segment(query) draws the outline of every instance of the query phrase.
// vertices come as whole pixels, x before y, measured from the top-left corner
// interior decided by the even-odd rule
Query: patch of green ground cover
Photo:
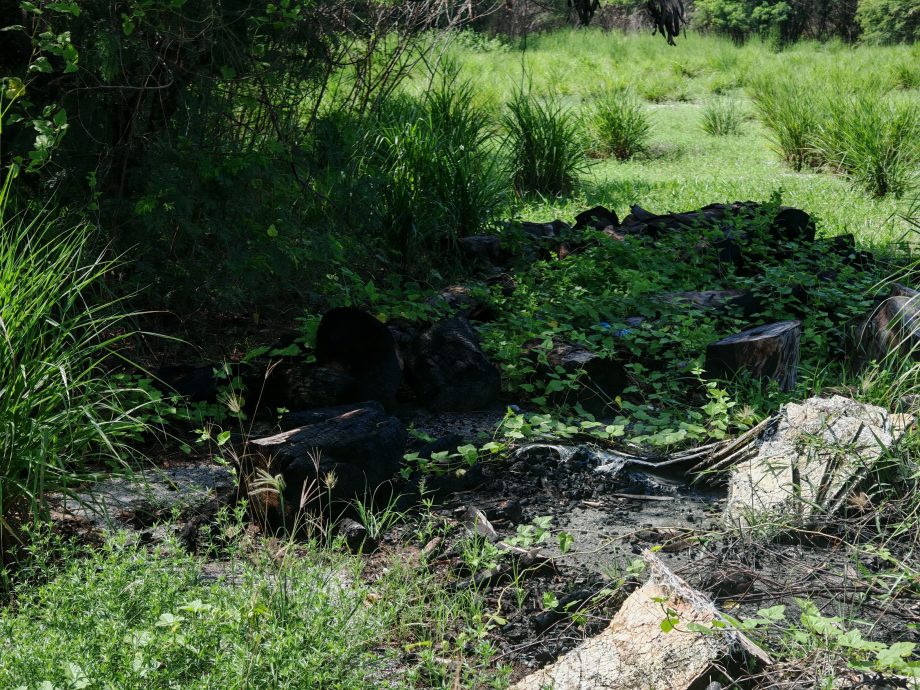
[[[764,200],[781,188],[785,203],[806,209],[821,221],[819,232],[827,236],[851,231],[861,243],[875,246],[900,238],[908,228],[896,215],[901,206],[891,198],[873,199],[849,180],[824,172],[795,172],[782,161],[763,125],[753,117],[743,123],[740,137],[716,138],[700,131],[705,110],[720,94],[730,94],[747,113],[756,114],[746,89],[758,79],[771,79],[778,74],[792,74],[812,99],[831,98],[839,91],[870,93],[887,98],[920,102],[920,94],[905,75],[917,49],[905,46],[853,48],[837,41],[825,44],[803,42],[778,53],[762,42],[752,41],[740,47],[723,38],[691,34],[676,50],[665,49],[650,36],[591,30],[536,35],[514,45],[490,43],[473,49],[462,39],[452,49],[452,57],[477,86],[479,99],[499,109],[513,90],[525,86],[536,96],[549,95],[562,99],[585,118],[610,91],[627,88],[644,98],[652,121],[648,155],[625,162],[603,161],[591,167],[580,193],[566,199],[527,200],[518,211],[521,218],[536,219],[547,215],[572,216],[588,204],[603,203],[623,215],[633,202],[658,212],[686,210],[713,202],[743,199]],[[584,121],[586,141],[590,126]]]
[[[843,178],[814,171],[796,172],[785,165],[773,151],[761,124],[755,120],[745,121],[740,137],[715,137],[701,132],[702,107],[696,104],[669,104],[652,108],[652,134],[650,147],[659,153],[644,159],[621,162],[608,160],[598,163],[592,171],[592,179],[586,184],[584,203],[605,203],[622,215],[632,203],[638,203],[648,210],[658,213],[692,210],[711,203],[741,200],[766,201],[774,191],[781,190],[783,203],[804,209],[818,219],[819,235],[831,236],[850,232],[863,244],[876,246],[900,239],[908,227],[896,216],[902,205],[894,198],[873,198]]]
[[[507,686],[507,671],[494,662],[494,653],[486,638],[488,620],[481,598],[472,591],[450,592],[426,567],[395,558],[371,574],[366,560],[317,543],[250,542],[241,529],[225,523],[219,560],[207,564],[171,541],[152,548],[129,542],[124,535],[113,537],[101,548],[72,548],[40,537],[34,544],[10,603],[0,609],[0,687],[21,690],[67,690],[79,688],[172,688],[195,689],[274,688],[348,690],[359,688],[451,688],[456,676],[434,658],[463,658],[462,687],[498,688]]]

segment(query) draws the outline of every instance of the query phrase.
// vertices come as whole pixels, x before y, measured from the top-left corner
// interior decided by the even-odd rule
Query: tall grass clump
[[[741,134],[746,115],[738,101],[730,98],[711,100],[706,106],[703,113],[702,127],[705,132],[713,136],[736,136]]]
[[[920,89],[920,66],[914,61],[908,60],[896,64],[893,69],[893,81],[896,88],[907,90]]]
[[[487,145],[492,129],[491,115],[487,108],[476,103],[474,88],[469,81],[459,81],[445,74],[429,93],[419,100],[396,99],[377,120],[358,168],[374,181],[382,234],[387,247],[401,258],[404,268],[417,267],[424,261],[436,266],[454,257],[459,237],[479,232],[505,202],[509,185],[500,167],[498,154]]]
[[[917,166],[920,161],[920,107],[914,102],[895,102],[872,95],[860,95],[847,98],[837,98],[828,102],[826,118],[819,127],[814,138],[814,146],[829,165],[848,176],[871,193],[880,197],[890,194],[898,198],[912,189],[916,183]]]
[[[506,144],[511,169],[514,188],[520,194],[534,193],[549,196],[557,196],[569,193],[577,187],[579,176],[585,171],[587,163],[581,124],[577,115],[553,100],[541,101],[522,91],[516,91],[508,104],[503,123],[507,133]]]
[[[597,144],[598,151],[606,155],[611,155],[620,160],[626,160],[646,150],[651,128],[650,122],[639,101],[629,91],[615,91],[607,93],[599,99],[591,118]]]
[[[791,167],[798,171],[808,166],[815,167],[821,163],[813,146],[813,138],[818,128],[819,118],[815,107],[816,99],[808,94],[810,90],[808,86],[788,77],[783,78],[763,77],[754,81],[751,86],[751,94],[758,115],[768,130],[770,139],[777,151]]]
[[[113,263],[89,252],[89,231],[82,227],[59,231],[48,211],[31,216],[10,213],[6,203],[10,193],[11,173],[0,193],[0,375],[0,555],[5,549],[18,521],[41,516],[47,491],[67,491],[74,483],[87,480],[101,461],[119,463],[127,441],[143,429],[141,423],[132,415],[126,391],[115,387],[106,377],[106,365],[116,342],[126,336],[115,334],[126,316],[118,311],[118,302],[98,300],[98,287]]]

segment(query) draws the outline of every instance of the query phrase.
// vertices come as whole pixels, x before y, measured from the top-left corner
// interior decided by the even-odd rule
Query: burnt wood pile
[[[245,412],[255,412],[285,408],[280,434],[249,442],[250,463],[284,479],[283,504],[268,507],[274,523],[285,523],[287,509],[318,500],[312,492],[341,503],[372,492],[399,472],[407,440],[405,422],[420,408],[434,412],[458,414],[516,402],[502,399],[501,373],[481,347],[476,323],[495,320],[497,307],[479,291],[460,285],[446,288],[428,301],[444,317],[425,322],[395,319],[387,323],[356,307],[335,308],[322,316],[309,364],[303,355],[253,361],[241,375],[250,393]],[[685,213],[654,214],[636,205],[622,221],[610,210],[598,205],[577,215],[573,225],[560,220],[545,223],[509,222],[496,234],[460,238],[460,252],[470,271],[507,297],[516,290],[515,271],[537,259],[561,262],[600,243],[655,243],[687,237],[686,251],[712,262],[713,277],[734,276],[761,275],[765,263],[828,255],[859,270],[871,267],[876,257],[857,249],[851,235],[817,240],[813,218],[799,208],[765,207],[752,201],[713,205]],[[803,319],[808,310],[808,290],[798,285],[780,286],[795,297],[786,321],[761,321],[767,296],[744,289],[725,289],[725,280],[718,288],[651,294],[646,312],[624,319],[625,327],[606,332],[616,338],[627,338],[666,310],[684,309],[716,323],[725,315],[749,327],[720,333],[703,351],[705,378],[730,380],[741,374],[774,382],[785,392],[795,388]],[[594,352],[588,343],[538,338],[524,344],[520,356],[537,378],[577,377],[580,388],[549,394],[549,403],[578,404],[600,418],[611,412],[611,403],[631,387],[629,365],[636,362],[648,371],[662,368],[662,353],[627,351],[622,358]],[[888,356],[912,356],[920,342],[919,293],[895,283],[890,294],[877,300],[870,311],[858,319],[840,320],[841,348],[846,347],[853,367]],[[164,367],[158,372],[161,384],[197,402],[216,399],[219,367],[208,364]],[[833,284],[839,277],[832,268],[815,277],[819,283]]]

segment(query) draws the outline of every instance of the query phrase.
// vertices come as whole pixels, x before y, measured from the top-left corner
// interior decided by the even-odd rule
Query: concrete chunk
[[[737,464],[730,477],[726,520],[731,524],[746,526],[767,522],[799,525],[812,522],[820,516],[833,514],[843,506],[853,488],[868,473],[883,454],[898,441],[913,422],[912,415],[889,414],[882,408],[861,403],[839,395],[828,398],[811,398],[801,403],[789,403],[781,410],[775,432],[762,441],[754,456]]]

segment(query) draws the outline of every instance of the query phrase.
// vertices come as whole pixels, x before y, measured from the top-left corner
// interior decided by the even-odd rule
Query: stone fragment
[[[141,529],[172,520],[175,514],[182,520],[190,520],[201,513],[213,511],[213,505],[230,505],[236,498],[236,479],[232,470],[225,466],[210,462],[177,464],[166,469],[152,468],[127,475],[109,478],[94,485],[91,490],[76,493],[73,497],[51,497],[53,504],[98,528],[122,529],[126,528]]]
[[[545,668],[525,678],[514,686],[516,690],[678,690],[703,685],[714,667],[734,653],[741,652],[766,664],[772,661],[768,655],[743,635],[729,626],[714,633],[694,632],[691,627],[712,628],[713,621],[722,621],[722,616],[706,596],[690,587],[651,552],[646,551],[644,557],[651,570],[649,581],[629,596],[606,630]]]

